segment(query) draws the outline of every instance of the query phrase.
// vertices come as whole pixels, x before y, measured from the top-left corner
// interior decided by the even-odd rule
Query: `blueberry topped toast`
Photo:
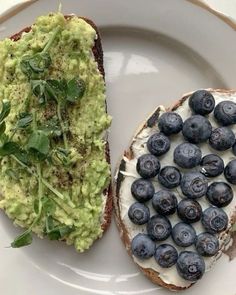
[[[130,146],[124,153],[115,177],[115,184],[114,201],[116,220],[123,241],[129,254],[147,277],[156,283],[171,290],[180,290],[188,288],[198,281],[220,256],[229,241],[232,226],[235,222],[235,214],[236,200],[234,196],[236,180],[236,147],[235,143],[236,119],[236,92],[230,91],[207,89],[185,95],[176,105],[169,109],[159,106],[140,128],[134,136]]]

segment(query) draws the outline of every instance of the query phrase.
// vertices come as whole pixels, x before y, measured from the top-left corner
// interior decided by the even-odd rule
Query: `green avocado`
[[[13,221],[15,225],[28,229],[21,238],[11,245],[15,247],[30,244],[32,238],[28,236],[33,232],[42,238],[46,237],[57,240],[64,239],[68,245],[74,245],[77,251],[82,252],[90,247],[96,239],[102,235],[103,212],[105,199],[102,192],[110,184],[110,168],[105,156],[105,142],[103,138],[105,130],[110,126],[111,118],[106,112],[105,101],[105,87],[104,82],[92,53],[92,47],[97,36],[95,30],[83,19],[75,17],[66,20],[60,12],[38,18],[29,33],[24,33],[19,41],[15,42],[7,38],[0,42],[0,100],[3,104],[2,113],[4,113],[4,100],[8,100],[10,104],[10,112],[0,124],[0,206]]]

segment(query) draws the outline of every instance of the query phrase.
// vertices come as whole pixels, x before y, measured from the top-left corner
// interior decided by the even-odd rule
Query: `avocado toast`
[[[235,165],[235,137],[232,142],[230,136],[222,137],[222,134],[214,135],[219,126],[231,134],[230,130],[235,133],[236,113],[236,95],[234,91],[208,89],[205,95],[215,101],[215,110],[213,104],[210,112],[200,116],[202,123],[186,128],[189,118],[199,119],[199,115],[194,114],[190,101],[191,93],[185,95],[172,107],[168,109],[160,106],[148,117],[135,134],[127,150],[125,151],[116,173],[114,191],[114,206],[117,225],[122,239],[128,252],[144,274],[155,283],[171,290],[182,290],[190,287],[208,271],[229,244],[231,231],[236,221],[235,214],[236,203],[235,194],[235,183],[236,171],[231,168]],[[193,149],[184,153],[176,153],[183,142],[200,151],[201,155],[198,160]],[[164,114],[176,115],[169,122],[172,130],[163,128]],[[207,128],[191,137],[192,128],[198,131],[207,119],[210,123]],[[141,157],[151,156],[151,160],[145,165],[141,163]],[[191,176],[193,172],[197,174],[196,180],[186,181],[186,175]],[[164,174],[166,167],[176,167],[168,174]],[[156,134],[163,137],[159,145],[155,139]],[[195,206],[183,207],[183,202],[192,204]],[[148,174],[154,167],[156,171],[153,175]],[[215,155],[212,161],[206,158],[213,154]],[[183,162],[183,154],[186,156],[187,162]],[[205,131],[212,128],[211,135]],[[201,239],[200,233],[204,233],[204,240]],[[137,184],[140,180],[144,182],[139,184],[139,189]],[[164,141],[169,139],[169,145]]]
[[[89,20],[72,15],[64,17],[61,12],[39,17],[32,27],[26,28],[13,36],[0,42],[0,98],[2,102],[2,108],[0,116],[1,165],[0,172],[0,207],[16,225],[27,229],[11,243],[12,247],[19,247],[31,244],[32,240],[32,233],[36,233],[40,238],[47,237],[53,240],[63,240],[70,245],[74,245],[77,251],[82,252],[90,247],[96,239],[100,238],[110,223],[112,205],[111,201],[110,178],[109,151],[106,135],[106,131],[112,120],[106,112],[105,90],[102,47],[99,34],[94,24]]]

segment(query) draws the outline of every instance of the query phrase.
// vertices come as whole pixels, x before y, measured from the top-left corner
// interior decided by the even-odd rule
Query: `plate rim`
[[[222,21],[232,28],[232,29],[236,31],[236,18],[235,20],[230,16],[213,7],[202,0],[184,0],[203,9],[217,17]],[[29,1],[25,1],[20,4],[14,5],[11,7],[0,16],[0,25],[4,25],[5,22],[11,18],[15,16],[36,2],[41,1],[39,0],[27,0]]]
[[[220,12],[215,9],[214,9],[209,5],[205,3],[200,0],[185,0],[186,3],[190,3],[196,6],[200,7],[205,10],[219,18],[223,23],[225,23],[232,28],[234,29],[232,30],[236,30],[236,21],[233,20],[233,19],[226,15]],[[31,4],[36,3],[34,2],[38,2],[41,0],[33,0]],[[0,25],[4,25],[4,23],[1,23],[1,17],[0,19]],[[14,16],[18,14],[20,12],[19,10]],[[24,7],[21,11],[24,10],[25,9]],[[11,17],[7,19],[11,19]],[[13,15],[12,16],[13,18]]]
[[[214,15],[220,19],[222,21],[235,30],[236,30],[236,20],[235,20],[230,16],[222,12],[217,9],[212,7],[211,5],[206,3],[201,0],[184,0],[192,4],[202,8],[203,9]]]

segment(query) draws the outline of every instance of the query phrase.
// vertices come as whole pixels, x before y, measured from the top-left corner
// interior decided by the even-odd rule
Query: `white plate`
[[[206,10],[187,1],[159,0],[122,0],[84,0],[76,1],[62,1],[64,13],[73,13],[93,19],[101,30],[104,47],[108,106],[113,118],[113,123],[110,134],[112,161],[113,168],[136,128],[157,105],[162,104],[169,106],[185,92],[204,87],[231,88],[236,87],[236,35],[233,29],[219,18]],[[167,294],[167,291],[153,284],[141,274],[128,255],[119,238],[118,232],[114,224],[101,240],[95,243],[91,250],[84,254],[77,254],[72,247],[68,247],[61,243],[35,239],[32,246],[18,250],[6,248],[18,231],[4,215],[0,214],[0,293],[6,295],[41,295],[107,294],[129,295],[134,294]],[[232,295],[236,293],[235,275],[236,259],[229,263],[228,257],[224,256],[211,271],[206,274],[202,280],[184,294]],[[37,2],[3,24],[0,37],[8,36],[31,24],[37,16],[57,9],[58,0],[43,0]]]

